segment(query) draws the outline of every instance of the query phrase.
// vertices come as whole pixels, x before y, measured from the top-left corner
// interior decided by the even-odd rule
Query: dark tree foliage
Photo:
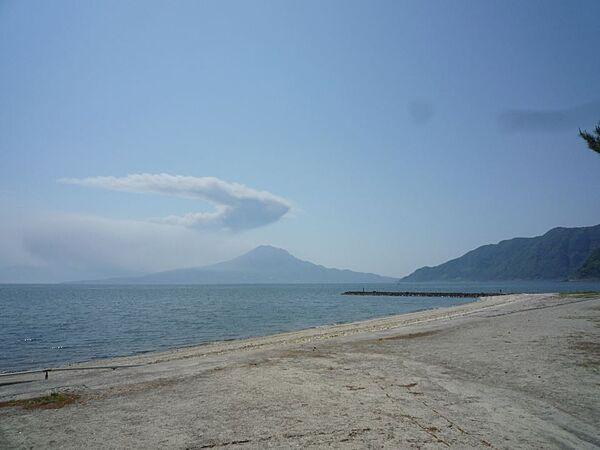
[[[586,261],[582,266],[576,273],[574,277],[576,279],[587,279],[600,280],[600,246],[592,252]]]
[[[580,135],[587,143],[589,148],[594,151],[600,154],[600,122],[595,129],[595,135],[587,132],[586,130],[583,131],[579,130]]]

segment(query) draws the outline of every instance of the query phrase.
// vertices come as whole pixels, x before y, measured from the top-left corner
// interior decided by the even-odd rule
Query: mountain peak
[[[300,261],[292,255],[286,250],[268,245],[261,245],[230,261],[239,264],[249,265],[249,267],[256,267],[265,265],[274,266],[280,265],[286,263]]]
[[[259,245],[242,256],[252,255],[261,256],[278,256],[276,255],[283,256],[292,256],[287,250],[269,245]]]
[[[221,284],[262,283],[375,283],[396,281],[395,279],[374,274],[357,272],[323,267],[297,258],[286,250],[268,245],[261,245],[233,259],[204,267],[183,269],[161,272],[140,277],[106,280],[113,283],[139,284]]]

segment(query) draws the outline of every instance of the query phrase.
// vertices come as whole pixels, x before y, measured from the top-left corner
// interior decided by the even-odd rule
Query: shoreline
[[[424,308],[403,313],[377,317],[356,321],[337,323],[328,323],[287,331],[246,337],[225,339],[208,341],[186,345],[181,345],[170,348],[141,351],[127,355],[119,355],[86,359],[79,361],[67,362],[56,365],[50,365],[17,371],[10,371],[0,372],[0,380],[13,374],[40,373],[45,371],[60,370],[85,366],[86,367],[92,367],[100,365],[110,365],[111,361],[115,363],[121,360],[127,360],[145,357],[147,356],[169,354],[187,350],[200,350],[208,346],[265,339],[292,334],[308,332],[312,330],[324,329],[341,326],[359,326],[365,323],[389,319],[393,319],[403,317],[408,315],[440,310],[444,310],[477,303],[483,300],[483,296],[461,305],[443,306],[438,306],[431,308]]]
[[[375,332],[403,326],[417,324],[435,320],[446,319],[478,311],[483,308],[493,307],[504,303],[505,297],[525,295],[542,295],[540,294],[505,294],[497,296],[479,297],[475,300],[464,304],[451,306],[439,306],[432,308],[425,308],[409,312],[350,322],[325,324],[283,332],[248,337],[209,341],[165,349],[151,350],[131,354],[96,358],[40,368],[15,372],[0,372],[0,380],[21,374],[34,373],[42,373],[46,370],[84,370],[101,366],[115,366],[121,364],[151,364],[184,358],[251,349],[269,345],[301,343],[313,339],[319,340],[333,338],[342,335],[361,333],[367,331]],[[464,308],[472,305],[481,305],[480,309]],[[451,314],[427,314],[423,317],[424,313],[435,313],[449,312]],[[0,390],[0,399],[4,398]],[[511,303],[509,298],[506,303]],[[401,319],[407,319],[400,323]]]
[[[98,360],[84,365],[139,364],[135,367],[112,370],[79,370],[51,373],[49,379],[11,380],[18,384],[0,385],[0,401],[27,399],[59,391],[74,401],[56,410],[0,407],[0,447],[98,448],[107,447],[156,448],[212,448],[313,447],[356,448],[389,446],[393,448],[421,447],[494,448],[568,447],[589,448],[600,445],[600,434],[595,426],[600,419],[600,408],[595,400],[600,379],[600,336],[597,330],[600,319],[600,297],[547,294],[521,294],[487,298],[462,305],[232,341],[224,341],[132,356]],[[6,376],[0,383],[12,381]]]

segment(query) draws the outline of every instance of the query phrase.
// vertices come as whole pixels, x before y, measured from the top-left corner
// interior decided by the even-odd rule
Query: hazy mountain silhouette
[[[365,273],[329,268],[298,259],[285,250],[270,246],[259,246],[251,251],[231,260],[203,267],[180,269],[155,273],[137,277],[117,278],[89,281],[83,283],[145,284],[232,284],[255,283],[378,283],[393,282],[397,279],[369,273]]]

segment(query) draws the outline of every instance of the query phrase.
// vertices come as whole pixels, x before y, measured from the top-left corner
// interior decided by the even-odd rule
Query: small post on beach
[[[45,373],[45,380],[48,380],[48,372],[50,371],[46,370]]]

